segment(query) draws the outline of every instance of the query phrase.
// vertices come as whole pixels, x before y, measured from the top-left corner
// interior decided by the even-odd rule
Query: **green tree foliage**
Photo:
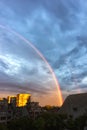
[[[83,115],[79,117],[75,120],[75,124],[77,128],[77,130],[83,130],[85,125],[86,125],[87,119],[87,115]]]
[[[0,130],[8,130],[7,125],[3,124],[0,124]]]
[[[44,113],[40,116],[38,117],[34,120],[31,119],[26,117],[18,119],[13,120],[10,122],[6,124],[8,125],[0,124],[0,130],[66,130],[64,129],[71,130],[83,130],[85,125],[86,125],[87,121],[87,116],[86,114],[77,118],[78,119],[73,119],[72,117],[68,117],[65,115],[59,115],[56,113],[46,112]]]
[[[44,130],[45,128],[45,122],[44,118],[41,117],[39,118],[36,120],[35,120],[33,125],[35,129],[36,130]]]
[[[29,130],[27,129],[32,130],[32,120],[31,120],[27,118],[22,118],[20,119],[14,120],[9,123],[8,124],[8,129],[11,130]]]

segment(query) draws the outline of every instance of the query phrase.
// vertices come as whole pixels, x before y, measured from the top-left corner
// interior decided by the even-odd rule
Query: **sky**
[[[38,50],[44,57],[52,68],[54,72],[59,83],[62,94],[64,99],[70,94],[74,93],[87,92],[87,1],[85,0],[74,0],[76,1],[70,0],[32,0],[0,0],[0,96],[4,96],[11,95],[19,93],[31,93],[32,97],[32,100],[39,101],[41,105],[49,104],[54,105],[58,105],[58,91],[55,85],[52,74],[49,69],[47,65],[32,47],[23,40],[13,32],[11,30],[15,31],[28,40],[32,45],[38,49]],[[2,28],[3,25],[6,28]]]

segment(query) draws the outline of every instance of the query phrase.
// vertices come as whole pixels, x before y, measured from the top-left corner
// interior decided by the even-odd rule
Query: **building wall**
[[[16,102],[16,96],[9,96],[7,97],[8,103],[8,104]]]
[[[16,105],[18,107],[22,107],[26,105],[31,95],[29,94],[17,94]]]
[[[59,112],[59,114],[67,114],[69,116],[73,116],[75,118],[79,116],[84,114],[87,110],[87,93],[84,93],[80,94],[76,94],[68,96],[64,102],[64,103],[60,109]]]

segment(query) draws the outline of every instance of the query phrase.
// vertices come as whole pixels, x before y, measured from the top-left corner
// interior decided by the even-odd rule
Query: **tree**
[[[39,118],[38,119],[34,121],[34,126],[35,130],[44,130],[45,128],[45,122],[43,118],[41,117]]]
[[[8,130],[6,125],[4,124],[0,124],[0,130]]]

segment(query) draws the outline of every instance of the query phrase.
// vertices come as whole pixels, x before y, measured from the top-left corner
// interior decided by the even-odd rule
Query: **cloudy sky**
[[[27,92],[32,94],[32,100],[38,101],[42,104],[48,104],[57,105],[59,100],[56,100],[58,93],[53,77],[47,65],[32,47],[29,45],[22,39],[16,35],[10,30],[13,30],[21,35],[31,42],[33,46],[35,46],[48,62],[54,71],[61,88],[64,99],[68,95],[72,93],[87,92],[87,1],[85,0],[74,0],[76,1],[70,0],[32,0],[0,0],[0,95],[2,96],[10,94],[14,94],[22,92]],[[5,28],[1,27],[4,26]]]

